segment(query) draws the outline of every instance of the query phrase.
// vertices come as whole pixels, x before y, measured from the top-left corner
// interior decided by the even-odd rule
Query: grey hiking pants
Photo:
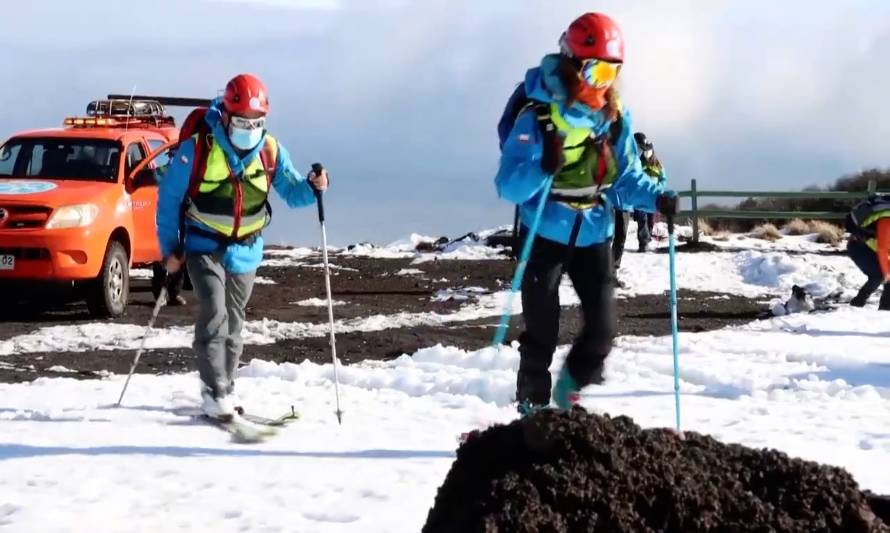
[[[255,278],[255,271],[243,274],[232,274],[224,269],[221,253],[200,255],[188,255],[187,260],[188,271],[199,302],[199,315],[195,325],[193,348],[197,356],[197,365],[202,383],[215,398],[226,396],[234,391],[234,378],[243,349],[241,333],[245,318],[246,306],[251,294]]]

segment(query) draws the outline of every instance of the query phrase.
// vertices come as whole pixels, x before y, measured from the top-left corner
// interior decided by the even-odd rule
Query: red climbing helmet
[[[257,77],[251,74],[238,74],[227,83],[223,98],[223,104],[226,111],[232,115],[254,118],[266,115],[270,108],[267,89],[264,83]]]
[[[587,13],[573,21],[566,32],[560,38],[561,53],[567,56],[582,60],[589,59],[598,59],[615,63],[624,63],[624,43],[621,30],[613,19],[601,13]]]

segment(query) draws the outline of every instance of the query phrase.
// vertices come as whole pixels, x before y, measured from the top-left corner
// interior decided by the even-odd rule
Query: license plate
[[[14,270],[15,266],[15,256],[11,255],[0,255],[0,270]]]

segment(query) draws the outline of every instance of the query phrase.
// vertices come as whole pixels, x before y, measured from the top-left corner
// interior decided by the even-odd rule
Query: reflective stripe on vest
[[[890,218],[890,210],[881,210],[883,211],[878,211],[870,215],[863,223],[863,227],[867,227],[877,223],[880,220],[886,218]],[[866,240],[866,245],[871,249],[877,253],[877,240],[875,237]]]
[[[187,212],[188,216],[226,237],[237,239],[246,237],[263,229],[269,221],[269,212],[267,208],[267,199],[271,180],[259,154],[246,165],[244,173],[240,179],[232,175],[223,150],[214,140],[208,154],[205,172],[195,197],[191,199]],[[277,156],[277,142],[272,136],[266,134],[264,151],[272,157],[270,164],[274,167]],[[240,202],[240,210],[236,209]]]
[[[558,105],[554,102],[550,106],[551,120],[564,139],[563,155],[566,161],[562,169],[554,178],[554,182],[551,193],[560,197],[588,198],[609,187],[614,182],[618,175],[617,163],[609,145],[608,132],[595,141],[592,128],[573,128],[560,114]],[[589,209],[596,204],[586,200],[586,202],[571,202],[566,205],[576,209]],[[601,157],[605,157],[605,169],[602,169]],[[601,172],[602,183],[598,183]]]

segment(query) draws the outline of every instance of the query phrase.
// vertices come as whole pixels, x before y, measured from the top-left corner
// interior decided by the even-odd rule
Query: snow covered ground
[[[390,362],[367,362],[340,370],[344,424],[338,427],[334,415],[331,365],[278,364],[255,360],[243,369],[237,385],[243,402],[257,412],[275,416],[293,404],[305,417],[266,444],[250,446],[231,444],[227,434],[174,414],[173,408],[197,403],[197,376],[135,376],[122,409],[113,407],[123,381],[122,375],[99,381],[43,378],[29,384],[0,385],[0,465],[0,526],[12,531],[69,531],[73,523],[84,531],[191,531],[213,526],[213,531],[418,531],[455,454],[456,438],[463,430],[515,417],[510,402],[519,358],[514,347],[468,352],[452,347],[432,347]],[[737,328],[681,336],[682,428],[709,433],[724,441],[779,448],[793,455],[846,467],[866,489],[890,493],[890,473],[876,465],[890,465],[890,328],[884,315],[872,310],[844,309],[828,313],[785,317]],[[583,404],[592,410],[632,416],[645,427],[674,425],[670,338],[620,338],[607,366],[607,385],[585,390]],[[555,373],[566,349],[562,348],[552,369]]]
[[[175,408],[198,402],[197,375],[134,376],[122,408],[114,407],[124,376],[85,381],[47,377],[25,384],[0,384],[0,531],[306,531],[418,532],[452,461],[460,432],[516,417],[511,403],[519,357],[515,346],[469,352],[456,347],[433,346],[391,361],[362,363],[339,369],[345,424],[338,426],[334,415],[332,365],[251,362],[241,370],[237,389],[244,404],[256,413],[275,416],[294,405],[304,417],[267,443],[249,446],[231,443],[227,434],[174,413]],[[890,494],[890,318],[873,309],[837,308],[827,312],[793,315],[705,333],[685,333],[680,336],[682,428],[756,447],[774,447],[796,456],[848,468],[864,488]],[[681,254],[678,259],[679,286],[763,298],[787,296],[793,284],[809,285],[814,293],[850,295],[864,279],[847,258],[752,249],[734,253]],[[592,411],[629,415],[644,427],[674,426],[671,337],[621,337],[607,362],[606,385],[585,389],[582,403]],[[87,323],[78,326],[37,329],[28,335],[0,341],[0,355],[30,351],[136,347],[142,327]],[[436,297],[467,297],[466,304],[452,314],[425,313],[392,315],[338,322],[338,329],[370,330],[498,316],[504,294],[457,288]],[[667,255],[627,253],[621,274],[630,287],[621,293],[661,293],[667,287]],[[326,325],[255,321],[248,324],[248,342],[271,342],[277,338],[326,335]],[[187,346],[191,335],[185,327],[160,331],[148,341],[151,346]],[[274,260],[306,261],[311,253],[282,251]],[[568,348],[560,348],[551,370],[556,373]],[[571,288],[564,286],[563,304],[573,304]],[[74,332],[78,342],[59,345]]]

